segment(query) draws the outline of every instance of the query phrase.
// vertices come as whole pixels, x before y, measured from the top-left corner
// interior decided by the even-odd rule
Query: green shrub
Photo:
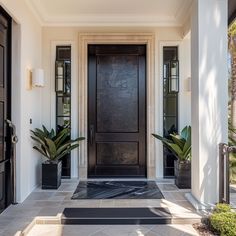
[[[217,204],[217,205],[213,213],[210,217],[210,224],[212,228],[216,231],[220,233],[221,236],[236,236],[236,212],[231,211],[231,209],[229,205],[225,204]]]
[[[219,203],[215,206],[217,207],[214,209],[215,214],[216,213],[230,212],[231,210],[231,209],[230,205],[221,203]]]
[[[224,212],[220,213],[214,213],[210,218],[211,225],[213,229],[220,233],[221,236],[236,236],[236,214],[233,212]]]

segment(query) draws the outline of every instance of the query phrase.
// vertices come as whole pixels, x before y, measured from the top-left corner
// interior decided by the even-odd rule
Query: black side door
[[[0,5],[0,212],[6,208],[11,202],[12,196],[12,179],[11,161],[10,163],[12,150],[11,147],[10,132],[9,128],[4,120],[11,118],[11,89],[10,91],[11,85],[11,19],[6,13]]]

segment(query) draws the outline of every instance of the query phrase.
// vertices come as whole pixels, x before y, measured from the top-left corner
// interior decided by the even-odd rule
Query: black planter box
[[[176,160],[174,161],[175,173],[175,184],[178,188],[183,189],[190,189],[191,187],[191,161],[182,161]]]
[[[42,163],[42,189],[58,189],[58,188],[61,184],[61,175],[62,165],[61,161],[57,162],[47,162],[49,161]]]

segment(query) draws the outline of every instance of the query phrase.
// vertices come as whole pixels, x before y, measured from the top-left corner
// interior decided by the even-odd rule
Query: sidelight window
[[[163,108],[163,135],[168,138],[169,134],[178,131],[178,102],[179,80],[179,72],[178,51],[178,47],[164,47],[163,50]],[[174,176],[174,160],[175,158],[172,153],[170,153],[168,149],[164,147],[164,151],[163,155],[164,161],[164,177],[170,177]]]
[[[56,49],[55,75],[55,81],[56,103],[56,128],[57,132],[64,126],[69,124],[70,126],[71,120],[71,46],[57,46]],[[70,154],[68,154],[62,158],[62,176],[69,179],[71,170],[70,169],[71,159]]]

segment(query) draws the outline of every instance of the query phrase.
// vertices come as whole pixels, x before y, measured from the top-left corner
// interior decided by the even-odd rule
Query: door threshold
[[[88,177],[87,179],[83,179],[83,181],[87,181],[85,180],[90,181],[147,181],[150,179],[144,178],[103,178],[99,177],[95,178],[95,177],[90,178]]]

